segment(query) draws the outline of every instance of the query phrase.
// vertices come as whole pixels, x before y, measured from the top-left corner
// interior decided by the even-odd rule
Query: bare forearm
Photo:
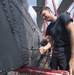
[[[73,31],[70,35],[72,36],[70,36],[71,38],[71,56],[74,57],[74,33]]]
[[[71,57],[69,63],[69,67],[70,75],[74,75],[74,32],[71,32],[70,36],[71,38]]]
[[[46,45],[39,48],[39,52],[42,54],[47,50],[52,47],[51,46],[51,45],[53,41],[53,40],[50,36],[49,40],[50,39],[48,43]],[[49,36],[46,36],[45,39],[47,40]]]
[[[74,25],[71,21],[67,24],[69,25],[66,25],[67,30],[70,32],[70,36],[71,48],[71,57],[74,57]]]
[[[45,46],[44,47],[45,51],[49,49],[50,47],[51,49],[51,43],[49,41],[48,44]]]
[[[74,24],[71,22],[69,22],[66,26],[67,29],[70,33],[71,47],[71,57],[69,63],[69,67],[70,75],[73,75],[74,73]]]

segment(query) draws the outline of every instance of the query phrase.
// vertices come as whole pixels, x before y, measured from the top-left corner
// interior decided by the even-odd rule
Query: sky
[[[32,6],[36,6],[36,0],[28,0],[29,9],[28,10],[32,18],[37,25],[36,17],[37,19],[37,14],[33,8]]]
[[[36,0],[28,0],[28,4],[34,6],[36,5]]]
[[[55,14],[54,11],[52,3],[52,0],[47,0],[46,5],[46,6],[50,7],[53,13]],[[54,0],[56,7],[57,10],[62,0]]]
[[[36,4],[36,0],[28,0],[29,9],[28,10],[32,18],[37,25],[36,19],[37,17],[37,14],[33,8],[32,6],[36,6],[37,2]],[[46,5],[47,6],[49,6],[52,10],[52,11],[55,15],[52,3],[52,0],[47,0]],[[53,0],[55,1],[56,8],[57,10],[62,0]],[[70,12],[72,12],[71,15],[73,15],[74,14],[74,10],[72,11]],[[74,3],[72,5],[74,8]],[[68,12],[70,10],[69,8]]]

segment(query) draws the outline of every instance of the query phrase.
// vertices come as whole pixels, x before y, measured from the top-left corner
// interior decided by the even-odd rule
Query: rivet
[[[19,63],[18,64],[19,66]]]
[[[2,70],[5,71],[5,69]]]
[[[4,8],[5,11],[8,9]]]
[[[12,70],[14,69],[12,68],[11,68]]]
[[[19,40],[22,41],[22,39]]]
[[[11,10],[12,12],[12,8],[10,8]]]
[[[19,29],[21,30],[20,26]]]
[[[2,4],[5,5],[5,2],[2,1]]]
[[[15,31],[18,32],[18,30]]]
[[[12,7],[11,2],[10,5],[9,3],[10,7]]]
[[[16,6],[18,4],[16,1]]]
[[[1,70],[0,70],[1,73],[3,71]]]
[[[13,20],[15,20],[15,17],[13,17]],[[16,23],[15,21],[14,23]]]
[[[9,17],[8,20],[9,21],[10,21]]]
[[[17,27],[16,23],[15,25],[15,29]]]
[[[8,14],[5,15],[8,17]]]
[[[14,33],[15,33],[14,29],[13,32]]]

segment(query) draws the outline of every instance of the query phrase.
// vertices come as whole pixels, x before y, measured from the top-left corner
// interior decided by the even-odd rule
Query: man
[[[46,39],[49,37],[51,39],[46,46],[40,47],[39,50],[42,55],[47,49],[49,49],[52,45],[52,41],[51,41],[53,37],[54,42],[54,46],[52,54],[52,57],[50,65],[51,69],[58,69],[58,66],[60,70],[70,70],[70,75],[74,74],[74,25],[72,21],[73,21],[69,15],[70,14],[64,13],[60,14],[58,17],[53,15],[53,14],[49,7],[45,7],[43,8],[42,9],[40,13],[43,18],[44,19],[48,21],[51,21],[51,24],[47,27],[46,34]]]

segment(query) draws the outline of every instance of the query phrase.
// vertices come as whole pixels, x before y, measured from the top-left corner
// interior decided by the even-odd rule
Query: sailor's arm
[[[74,59],[74,26],[73,22],[69,22],[66,26],[67,30],[70,32],[70,36],[71,46],[71,57],[73,57]]]
[[[70,69],[69,67],[70,71],[70,75],[73,75],[74,73],[74,26],[73,22],[69,22],[66,26],[67,30],[70,32],[70,36],[71,46],[71,56],[69,64]]]
[[[50,48],[51,48],[53,41],[52,37],[45,36],[47,37],[44,39],[48,39],[49,38],[50,39],[48,43],[46,45],[39,48],[39,52],[42,54],[47,50]]]

